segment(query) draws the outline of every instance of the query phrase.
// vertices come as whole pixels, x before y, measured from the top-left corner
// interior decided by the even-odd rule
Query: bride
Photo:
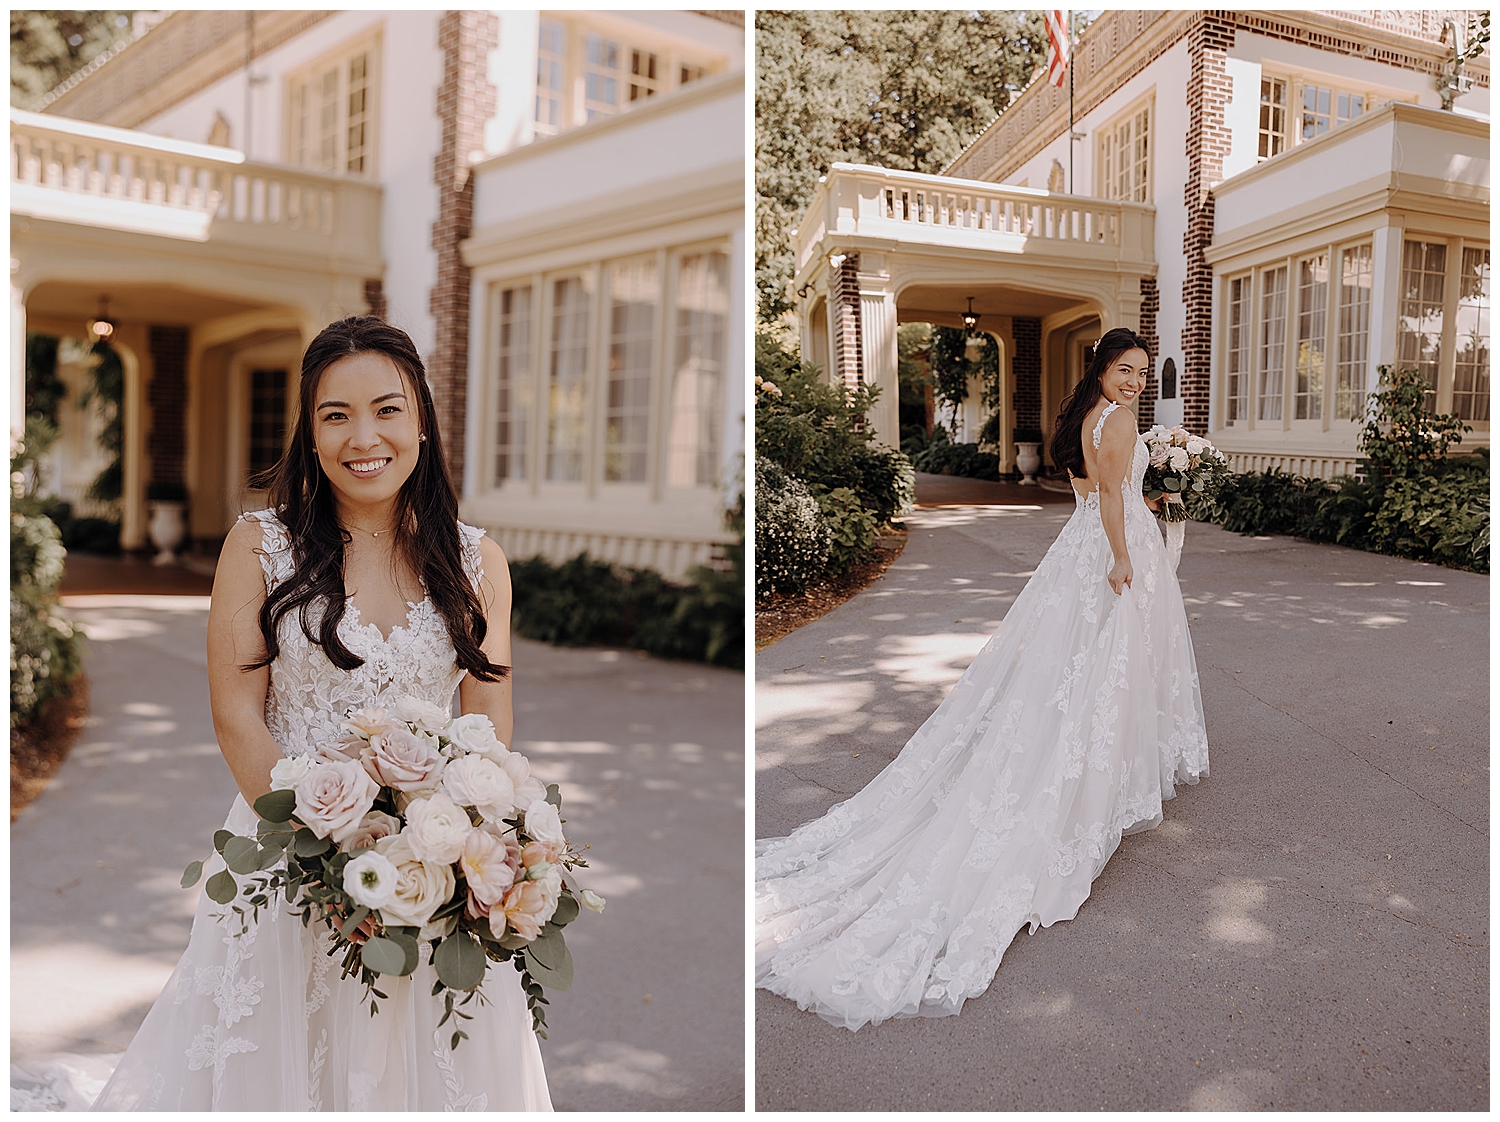
[[[310,344],[303,360],[299,415],[292,440],[270,483],[271,509],[243,516],[227,537],[218,565],[209,616],[208,657],[212,711],[220,747],[240,790],[224,827],[236,834],[254,834],[257,818],[249,806],[270,788],[271,766],[336,739],[346,711],[410,696],[449,709],[456,687],[462,712],[488,715],[502,741],[510,740],[513,718],[508,672],[510,587],[504,554],[482,531],[457,522],[457,499],[443,460],[436,415],[420,357],[407,334],[373,317],[351,317],[328,326]],[[215,914],[223,910],[201,892],[188,949],[93,1108],[103,1110],[551,1110],[545,1075],[518,974],[502,963],[490,971],[482,992],[487,1002],[463,1026],[469,1037],[449,1049],[452,1023],[438,1029],[444,1002],[432,994],[435,972],[425,961],[411,977],[382,977],[380,1011],[372,1016],[361,984],[338,976],[325,923],[303,926],[298,915],[274,904],[241,936]]]
[[[1069,469],[1077,502],[1075,511],[996,631],[946,698],[885,770],[859,793],[784,837],[756,842],[756,983],[851,1031],[889,1018],[954,1014],[986,990],[1016,932],[1074,918],[1123,834],[1155,827],[1177,782],[1193,783],[1208,772],[1208,750],[1198,681],[1180,588],[1141,485],[1149,456],[1129,407],[1143,388],[1149,363],[1146,341],[1118,327],[1102,336],[1082,381],[1060,411],[1052,444],[1053,461]]]

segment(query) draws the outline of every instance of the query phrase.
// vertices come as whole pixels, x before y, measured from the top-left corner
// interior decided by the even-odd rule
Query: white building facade
[[[834,215],[832,226],[811,212],[799,235],[805,354],[830,355],[845,378],[857,364],[839,360],[841,342],[861,341],[857,376],[896,388],[894,348],[872,347],[862,314],[878,291],[892,318],[957,325],[968,296],[1002,351],[1001,465],[1013,462],[1013,430],[1049,430],[1062,398],[1081,375],[1087,346],[1110,326],[1132,326],[1154,344],[1152,377],[1138,409],[1141,423],[1180,423],[1211,436],[1242,470],[1273,467],[1325,476],[1352,469],[1362,407],[1382,364],[1419,365],[1434,382],[1434,400],[1475,427],[1464,447],[1488,444],[1488,54],[1465,67],[1468,89],[1443,113],[1438,83],[1451,66],[1453,29],[1478,13],[1106,11],[1078,38],[1073,63],[1073,128],[1069,138],[1069,91],[1038,77],[939,177],[880,172],[900,184],[858,186],[874,169],[836,168],[813,207]],[[858,236],[900,215],[909,234],[883,242]],[[948,256],[952,284],[912,267],[933,253]],[[859,273],[830,285],[829,253],[847,269],[851,250],[859,252]],[[1402,296],[1414,285],[1440,293],[1437,302]],[[837,214],[839,192],[860,202]]]
[[[485,477],[467,441],[493,430],[473,404],[494,409],[493,370],[481,370],[491,305],[475,293],[462,244],[476,234],[477,167],[503,153],[563,146],[576,161],[532,160],[528,179],[521,194],[532,200],[562,199],[585,179],[602,195],[642,186],[590,136],[608,137],[613,118],[701,116],[700,86],[743,86],[743,20],[685,12],[420,11],[238,12],[181,11],[169,15],[45,99],[37,113],[12,114],[12,318],[34,331],[79,336],[105,297],[127,371],[123,545],[143,544],[147,482],[181,482],[189,491],[192,534],[206,541],[221,537],[237,513],[260,499],[245,489],[247,475],[273,458],[295,408],[298,356],[317,329],[343,315],[375,312],[410,333],[426,361],[456,482],[464,487],[466,517],[485,519],[475,500]],[[669,576],[710,557],[725,534],[719,520],[743,445],[741,410],[726,419],[743,360],[725,348],[713,392],[721,396],[712,495],[673,525],[671,549],[632,547],[636,556],[678,558]],[[584,530],[621,509],[617,497],[596,496],[596,506],[554,507],[552,531]],[[641,164],[680,164],[681,145],[669,124],[644,137]],[[722,130],[742,130],[743,111],[725,96],[710,99]],[[517,211],[506,198],[483,209],[485,223],[503,227]],[[545,535],[529,539],[548,549],[573,539]],[[602,439],[605,429],[585,428],[581,439]]]

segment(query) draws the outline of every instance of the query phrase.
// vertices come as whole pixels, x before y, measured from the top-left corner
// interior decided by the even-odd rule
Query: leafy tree
[[[29,108],[42,97],[119,42],[130,37],[132,11],[58,11],[12,10],[10,14],[11,44],[11,103],[13,108]]]
[[[756,219],[758,308],[763,322],[775,319],[789,309],[787,282],[794,272],[790,233],[810,200],[818,180],[838,160],[930,173],[942,171],[1011,101],[1045,59],[1047,40],[1041,11],[901,11],[760,11],[756,18]]]

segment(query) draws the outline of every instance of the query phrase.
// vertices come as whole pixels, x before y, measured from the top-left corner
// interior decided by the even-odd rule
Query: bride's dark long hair
[[[1082,426],[1087,416],[1102,395],[1101,377],[1121,354],[1131,349],[1140,349],[1150,356],[1149,344],[1138,334],[1127,328],[1119,327],[1106,332],[1095,346],[1093,357],[1079,383],[1062,404],[1054,429],[1050,450],[1053,463],[1068,470],[1073,476],[1082,478],[1087,476],[1082,447]]]
[[[416,465],[396,497],[394,537],[395,554],[419,575],[450,636],[458,665],[481,681],[496,681],[509,675],[509,667],[490,662],[480,648],[488,631],[483,608],[462,564],[457,495],[447,471],[435,409],[422,360],[408,334],[373,316],[351,316],[329,325],[310,343],[303,358],[297,420],[288,449],[261,481],[291,538],[293,573],[267,596],[258,616],[266,654],[245,669],[267,667],[279,654],[278,626],[294,610],[304,633],[340,670],[351,671],[364,663],[341,642],[336,629],[345,613],[344,550],[352,535],[339,524],[333,489],[318,460],[313,428],[318,387],[324,373],[338,359],[364,353],[381,354],[393,361],[416,399],[421,442]],[[316,636],[313,632],[314,607],[322,607]]]

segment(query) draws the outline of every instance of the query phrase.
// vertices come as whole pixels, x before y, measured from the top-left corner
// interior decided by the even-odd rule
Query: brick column
[[[1015,348],[1012,369],[1015,383],[1012,400],[1015,429],[1041,430],[1041,376],[1042,372],[1041,319],[1033,317],[1012,317],[1012,331]],[[1003,447],[1009,434],[1001,434]]]
[[[383,293],[383,282],[381,278],[367,278],[364,282],[364,296],[368,309],[367,314],[372,315],[382,320],[386,319],[387,309],[387,303]]]
[[[1223,113],[1232,86],[1225,67],[1226,51],[1234,45],[1235,29],[1232,13],[1205,11],[1188,32],[1190,75],[1187,88],[1188,128],[1186,135],[1187,175],[1184,198],[1188,221],[1183,246],[1187,266],[1182,293],[1185,316],[1182,334],[1183,358],[1179,389],[1183,401],[1184,425],[1192,432],[1207,433],[1209,419],[1212,304],[1212,270],[1203,257],[1213,229],[1213,199],[1211,187],[1223,178],[1223,161],[1230,149],[1230,136]]]
[[[451,478],[463,479],[465,456],[467,368],[469,340],[470,275],[461,258],[458,244],[470,234],[473,201],[469,153],[483,149],[483,123],[495,112],[497,93],[487,79],[488,52],[498,45],[499,20],[492,12],[447,11],[439,20],[438,41],[444,57],[443,79],[437,93],[437,110],[441,131],[441,145],[434,162],[434,179],[438,192],[438,217],[432,228],[431,247],[436,251],[437,279],[430,293],[429,308],[434,318],[434,347],[428,361],[428,379],[432,389]]]
[[[832,272],[829,278],[829,306],[833,321],[834,348],[831,363],[830,380],[839,383],[852,390],[864,381],[863,351],[859,286],[859,254],[849,254],[837,271]]]
[[[1141,277],[1140,282],[1141,302],[1140,325],[1139,334],[1148,342],[1150,363],[1148,368],[1146,388],[1141,397],[1137,415],[1139,428],[1143,430],[1155,424],[1154,408],[1159,395],[1158,361],[1160,352],[1157,321],[1160,305],[1160,296],[1155,277]]]
[[[184,481],[186,401],[187,397],[187,359],[189,348],[189,330],[184,327],[151,325],[148,330],[148,349],[152,362],[152,376],[146,391],[151,413],[151,429],[146,443],[150,462],[149,482],[180,483]]]

